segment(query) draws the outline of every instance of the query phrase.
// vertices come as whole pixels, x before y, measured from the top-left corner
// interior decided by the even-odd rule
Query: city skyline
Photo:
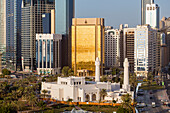
[[[140,25],[141,23],[141,0],[131,0],[131,2],[124,0],[117,1],[109,0],[104,1],[102,0],[92,0],[94,1],[86,0],[77,0],[75,4],[76,4],[75,13],[75,17],[78,18],[92,18],[96,17],[105,18],[105,25],[108,26],[112,26],[115,28],[119,28],[119,25],[122,24],[129,24],[129,27],[136,27],[136,25]],[[170,11],[169,3],[170,5],[170,0],[155,0],[155,3],[159,5],[160,7],[160,20],[161,20],[163,16],[168,17],[169,17],[170,14],[169,9]],[[96,4],[100,7],[94,7],[94,6]],[[129,18],[125,18],[126,15]],[[118,7],[121,5],[122,5],[122,7]],[[104,5],[104,6],[101,5],[105,4]],[[126,13],[129,12],[131,13]],[[88,5],[88,9],[87,7]],[[111,13],[112,12],[114,13]]]

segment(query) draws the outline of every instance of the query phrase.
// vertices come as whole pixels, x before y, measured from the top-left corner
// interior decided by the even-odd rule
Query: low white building
[[[96,58],[96,62],[95,63],[96,67],[95,76],[95,82],[89,81],[85,81],[85,77],[58,77],[58,81],[56,82],[49,82],[51,83],[42,82],[42,84],[41,91],[46,90],[48,91],[48,95],[52,96],[51,97],[51,99],[55,99],[61,101],[68,101],[68,99],[72,99],[75,102],[93,102],[101,100],[110,101],[114,100],[113,99],[117,101],[117,103],[121,103],[121,96],[128,93],[133,96],[133,92],[130,91],[129,78],[129,70],[128,72],[129,63],[127,57],[124,64],[125,69],[124,78],[127,80],[124,80],[123,89],[120,89],[120,83],[102,82],[100,82],[100,63],[99,58]],[[100,93],[103,90],[101,89],[105,89],[107,94],[104,99]]]
[[[53,99],[64,101],[67,101],[69,99],[73,99],[74,102],[80,102],[95,101],[99,101],[100,99],[100,92],[102,89],[106,89],[107,92],[112,92],[121,90],[120,89],[120,85],[119,83],[101,82],[91,82],[85,81],[85,78],[83,77],[58,77],[58,82],[56,83],[57,82],[50,83],[42,82],[42,90],[48,90],[48,94],[52,96],[50,97]]]

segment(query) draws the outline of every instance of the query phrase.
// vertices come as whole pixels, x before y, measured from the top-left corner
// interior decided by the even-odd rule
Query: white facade
[[[100,62],[99,57],[97,57],[95,63],[95,67],[96,65],[95,70],[95,82],[100,82]]]
[[[141,26],[137,26],[137,28],[135,30],[135,51],[134,49],[135,57],[134,55],[135,62],[134,66],[135,70],[134,68],[136,74],[138,75],[136,76],[147,76],[149,70],[150,71],[154,71],[155,68],[156,70],[156,47],[157,35],[157,31],[153,29],[148,25],[145,25]]]
[[[124,76],[123,89],[124,89],[129,92],[130,92],[129,78],[129,65],[128,58],[125,58],[124,65]]]
[[[105,66],[108,67],[112,67],[116,65],[120,66],[118,65],[120,65],[119,61],[120,57],[120,41],[119,43],[120,39],[120,30],[116,29],[109,29],[111,30],[106,30],[105,33]]]
[[[37,70],[38,74],[52,74],[54,70],[53,67],[53,38],[56,36],[53,34],[36,34],[36,60]]]
[[[152,27],[155,28],[159,28],[159,8],[157,4],[152,3],[150,4],[146,4],[146,24],[148,24]]]
[[[54,99],[62,101],[67,101],[69,99],[73,99],[74,102],[82,102],[99,101],[100,99],[100,90],[105,89],[108,93],[111,92],[119,92],[120,90],[120,85],[119,83],[101,82],[91,82],[85,81],[85,77],[66,77],[64,78],[58,77],[58,82],[56,83],[57,82],[52,83],[48,83],[42,82],[42,90],[47,90],[49,95],[51,95],[51,98]],[[114,97],[110,97],[111,99]],[[108,96],[107,97],[108,99]]]
[[[6,0],[0,0],[0,51],[1,53],[6,51]]]

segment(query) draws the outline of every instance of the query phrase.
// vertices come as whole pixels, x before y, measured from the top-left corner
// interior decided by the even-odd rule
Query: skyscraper
[[[141,0],[141,25],[145,25],[146,23],[146,4],[149,4],[154,3],[154,0]]]
[[[105,66],[106,68],[110,68],[115,66],[119,67],[120,65],[120,61],[119,63],[120,59],[120,30],[116,29],[109,29],[111,30],[106,30],[105,33]]]
[[[146,4],[146,24],[149,24],[151,27],[155,28],[159,28],[159,6],[156,4],[152,4],[154,3],[150,4]]]
[[[44,15],[43,13],[42,18],[43,32],[44,33],[51,33],[51,13],[47,13],[45,14]]]
[[[123,47],[124,45],[123,52],[124,50],[123,56],[124,54],[124,59],[127,58],[128,58],[129,64],[129,68],[130,72],[134,72],[134,42],[135,44],[134,39],[134,34],[135,28],[124,28],[124,38],[123,41],[124,43]]]
[[[7,32],[6,37],[6,59],[7,67],[13,70],[20,70],[21,68],[21,6],[22,0],[7,0],[6,11],[6,12],[8,16],[6,18],[6,34]]]
[[[72,18],[74,18],[74,0],[55,0],[55,33],[58,34],[69,34],[71,28],[72,22]]]
[[[161,43],[162,55],[161,56],[165,62],[164,65],[161,66],[163,67],[167,66],[170,61],[170,16],[169,18],[163,17],[161,21],[160,22],[160,31],[165,34],[165,36],[161,36],[161,39],[164,39],[165,37],[164,43]],[[166,58],[164,58],[165,56]],[[167,60],[165,59],[167,58]],[[165,53],[167,54],[164,54]]]
[[[104,19],[102,18],[75,18],[73,19],[72,30],[72,69],[74,69],[74,74],[80,76],[90,76],[88,75],[94,76],[95,74],[95,61],[98,56],[101,63],[101,76],[103,73],[103,69],[105,60],[104,59]]]
[[[23,59],[24,64],[23,64],[25,69],[29,69],[34,70],[36,67],[36,48],[35,44],[36,40],[36,33],[43,33],[42,18],[42,14],[47,13],[51,13],[51,10],[55,8],[55,0],[23,0],[22,3],[22,17],[21,15],[22,20],[21,24],[22,24],[21,36],[22,44],[22,49],[21,51]]]
[[[2,60],[2,64],[5,64],[5,58],[6,54],[5,56],[6,48],[6,0],[0,0],[0,52],[3,53],[2,59],[0,60]]]
[[[145,25],[141,26],[137,26],[137,28],[135,30],[135,50],[134,54],[135,68],[135,73],[139,76],[147,76],[148,72],[154,72],[156,70],[157,62],[156,63],[157,55],[157,50],[156,52],[157,46],[157,31],[153,29],[148,25]]]
[[[55,34],[60,34],[65,35],[63,39],[62,39],[65,46],[65,52],[67,53],[66,56],[65,60],[67,61],[67,66],[70,66],[71,68],[71,32],[72,18],[74,18],[75,14],[74,15],[75,11],[75,0],[55,0]]]

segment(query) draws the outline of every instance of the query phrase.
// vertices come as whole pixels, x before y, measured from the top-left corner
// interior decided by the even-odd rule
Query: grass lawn
[[[84,106],[79,106],[80,108],[86,111],[96,112],[101,111],[99,112],[110,113],[114,113],[112,112],[117,110],[117,107],[109,106],[96,106],[82,105]],[[46,108],[48,109],[44,110],[43,113],[59,113],[66,111],[70,111],[75,107],[73,106],[61,105],[57,105],[50,108]],[[42,113],[42,112],[43,111],[35,111],[33,112],[31,113]]]
[[[101,112],[108,113],[114,113],[112,112],[117,110],[117,107],[109,106],[92,106],[84,105],[82,106],[78,106],[81,108],[86,111],[96,112],[100,112],[99,111]]]
[[[146,83],[143,83],[141,87],[140,88],[140,89],[147,90],[157,90],[165,88],[164,87],[159,85],[158,86],[156,82],[151,82],[151,84],[149,84],[145,82]]]

